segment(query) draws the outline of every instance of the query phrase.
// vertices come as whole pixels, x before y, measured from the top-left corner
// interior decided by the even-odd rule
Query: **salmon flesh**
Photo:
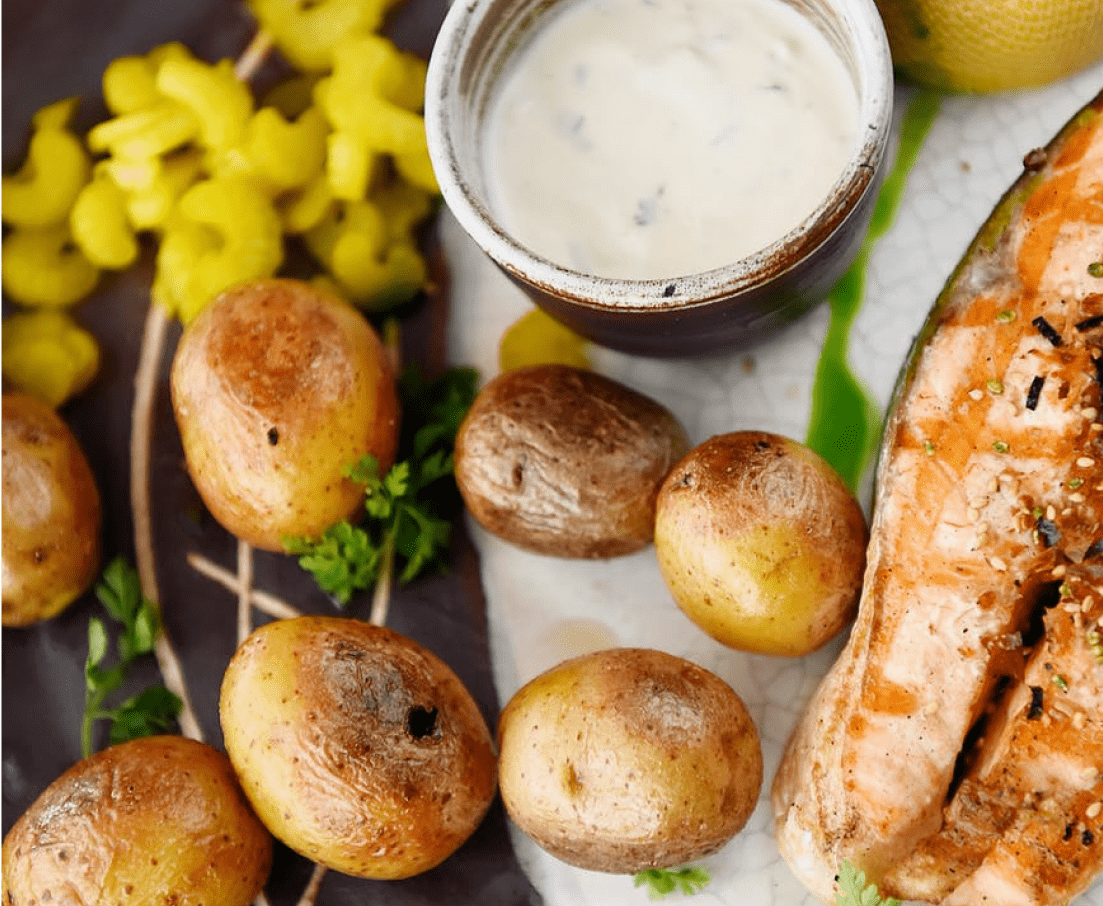
[[[772,789],[778,844],[796,875],[822,900],[833,903],[835,875],[843,859],[864,870],[888,896],[946,906],[1039,906],[1066,903],[1089,886],[1103,867],[1103,410],[1103,93],[1062,130],[1048,148],[1027,155],[1024,173],[997,207],[936,302],[897,384],[879,457],[867,566],[859,613],[846,647],[816,692],[788,745]]]

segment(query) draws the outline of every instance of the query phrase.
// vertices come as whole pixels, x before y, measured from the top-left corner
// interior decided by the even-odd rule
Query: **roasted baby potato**
[[[101,560],[101,503],[97,484],[84,454],[68,426],[48,405],[26,394],[13,392],[2,395],[2,481],[3,485],[2,526],[2,622],[5,627],[26,625],[55,616],[82,594],[95,579]]]
[[[175,904],[179,906],[246,906],[260,893],[271,869],[273,840],[249,807],[226,756],[209,745],[180,736],[156,736],[116,745],[77,763],[49,786],[12,827],[3,843],[3,903],[10,906],[70,903],[89,904]]]
[[[254,631],[232,657],[221,687],[220,712],[227,752],[255,809],[274,835],[300,854],[346,874],[377,879],[399,879],[427,871],[452,854],[479,826],[496,792],[496,753],[490,731],[474,700],[457,676],[429,650],[394,631],[351,618],[312,616],[272,622]]]
[[[713,437],[691,451],[671,470],[658,495],[654,546],[662,575],[680,608],[707,633],[728,646],[757,653],[797,656],[809,653],[837,634],[855,616],[864,570],[868,528],[860,504],[832,467],[808,447],[782,436],[748,430]]]
[[[516,545],[542,554],[574,558],[609,558],[642,549],[652,541],[656,493],[668,470],[689,447],[685,431],[673,415],[660,404],[619,383],[587,370],[556,364],[531,366],[500,374],[482,390],[460,428],[456,441],[455,477],[469,512],[485,529]]]
[[[182,334],[171,371],[172,401],[189,472],[206,506],[225,528],[240,539],[265,550],[283,550],[285,539],[313,537],[354,514],[363,500],[363,488],[343,476],[343,470],[367,455],[375,456],[382,475],[393,463],[397,442],[399,412],[394,374],[378,335],[360,313],[349,304],[306,283],[286,278],[252,282],[227,291],[203,310]]]
[[[716,851],[742,829],[755,806],[762,783],[763,765],[758,733],[740,697],[718,676],[682,658],[651,649],[609,649],[569,660],[530,681],[510,699],[499,718],[499,784],[506,811],[519,828],[555,857],[585,869],[623,874],[680,865]]]

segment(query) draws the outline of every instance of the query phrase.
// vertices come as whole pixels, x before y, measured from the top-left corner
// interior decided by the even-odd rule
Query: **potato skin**
[[[526,684],[509,700],[499,719],[499,786],[507,812],[519,828],[555,857],[588,870],[630,874],[649,868],[678,866],[716,851],[742,829],[754,808],[762,785],[763,767],[759,735],[740,697],[716,675],[682,658],[651,649],[610,649],[565,661]]]
[[[98,487],[86,458],[68,425],[46,404],[26,394],[13,392],[2,394],[2,478],[3,486],[2,545],[2,625],[23,626],[55,616],[82,594],[95,579],[101,560],[102,509]]]
[[[181,736],[156,736],[115,745],[77,763],[49,786],[12,827],[3,843],[3,901],[6,906],[38,906],[42,904],[122,904],[126,906],[247,906],[262,889],[272,865],[273,839],[253,813],[224,754],[210,746]]]
[[[584,369],[554,364],[527,367],[503,373],[484,386],[456,436],[455,477],[469,512],[482,527],[518,546],[546,555],[573,558],[608,558],[639,550],[652,542],[656,493],[668,470],[690,446],[684,430],[675,417],[660,404],[615,381]]]
[[[706,632],[728,646],[753,652],[789,656],[801,656],[825,644],[855,616],[864,569],[868,530],[864,514],[851,491],[828,463],[803,444],[768,432],[744,431],[712,437],[691,451],[671,470],[658,496],[655,541],[656,555],[665,581],[681,609]]]
[[[171,393],[189,472],[207,508],[230,533],[259,548],[280,551],[286,538],[313,537],[356,512],[363,498],[362,488],[344,477],[341,470],[370,453],[379,460],[381,473],[392,465],[397,445],[398,403],[394,377],[381,341],[369,323],[350,305],[301,281],[271,278],[229,289],[200,313],[183,333],[171,369]]]
[[[220,714],[227,750],[254,808],[278,839],[308,858],[350,875],[380,879],[405,878],[430,869],[452,854],[479,826],[496,792],[496,752],[488,726],[466,688],[451,670],[429,650],[394,631],[349,618],[310,616],[272,622],[254,631],[233,656],[221,687]]]

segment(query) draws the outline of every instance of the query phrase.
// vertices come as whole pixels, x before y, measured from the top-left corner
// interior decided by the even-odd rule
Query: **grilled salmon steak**
[[[1088,887],[1103,867],[1103,350],[1103,93],[1064,128],[1048,148],[1027,154],[1024,174],[1005,196],[936,301],[897,384],[879,458],[867,568],[857,620],[841,656],[824,679],[789,742],[772,789],[778,846],[795,873],[821,900],[833,902],[835,873],[843,859],[864,870],[886,895],[945,906],[1037,906],[1066,903]]]

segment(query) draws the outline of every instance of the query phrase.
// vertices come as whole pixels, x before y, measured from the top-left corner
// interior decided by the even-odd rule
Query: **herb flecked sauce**
[[[818,29],[782,0],[578,0],[553,15],[518,55],[491,99],[484,138],[485,164],[491,206],[520,242],[549,260],[581,272],[615,278],[660,279],[697,273],[736,261],[782,237],[816,209],[838,179],[857,137],[857,95],[844,63]]]

